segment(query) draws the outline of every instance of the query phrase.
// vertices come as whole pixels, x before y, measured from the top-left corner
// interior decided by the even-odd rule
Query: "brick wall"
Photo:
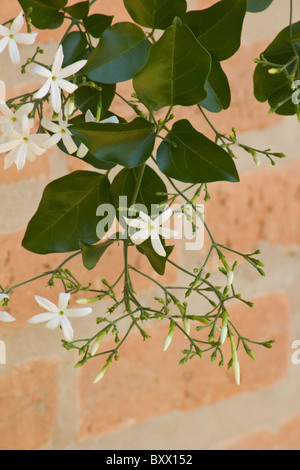
[[[276,339],[274,350],[254,349],[257,362],[241,356],[242,382],[238,389],[233,381],[232,375],[206,360],[194,360],[182,367],[178,366],[179,354],[185,343],[177,336],[167,352],[161,353],[161,345],[167,331],[165,324],[150,330],[151,339],[143,343],[139,333],[133,333],[124,347],[121,360],[112,367],[103,381],[94,386],[93,379],[99,368],[97,361],[91,361],[81,369],[74,369],[77,356],[60,348],[60,331],[50,332],[43,327],[30,326],[26,320],[39,311],[33,297],[34,292],[56,300],[57,292],[45,288],[43,280],[17,290],[12,296],[9,312],[19,320],[11,324],[0,323],[0,338],[7,343],[7,365],[0,365],[0,449],[235,449],[300,449],[299,425],[300,419],[300,366],[291,364],[292,342],[300,337],[300,314],[297,294],[300,280],[300,234],[299,125],[295,118],[283,118],[268,114],[268,107],[256,102],[252,93],[253,60],[288,22],[289,0],[274,0],[272,7],[260,14],[246,16],[241,51],[224,64],[232,89],[232,107],[227,111],[212,117],[215,125],[221,132],[228,132],[235,126],[241,141],[254,147],[286,153],[288,157],[272,168],[266,160],[257,169],[248,154],[240,150],[237,164],[241,173],[240,185],[214,184],[210,188],[211,199],[206,208],[206,217],[216,239],[244,252],[260,248],[268,276],[263,279],[245,265],[241,265],[236,276],[238,290],[256,303],[254,309],[232,305],[232,315],[245,335],[258,340]],[[52,150],[19,173],[14,167],[4,172],[0,162],[0,274],[1,284],[12,285],[57,265],[64,258],[59,255],[38,256],[21,249],[21,242],[27,222],[35,211],[44,187],[50,181],[82,166],[69,161],[59,150]],[[30,73],[22,77],[9,65],[6,51],[0,55],[0,76],[8,85],[7,98],[37,85]],[[102,278],[112,276],[121,254],[113,250],[106,253],[101,269],[92,273],[94,287],[100,287]],[[128,19],[122,0],[103,0],[92,7],[97,11],[115,15],[115,21]],[[45,49],[50,62],[56,49],[59,31],[40,32],[37,43]],[[0,23],[20,13],[17,1],[0,0]],[[178,245],[178,261],[190,267],[201,261],[202,253],[186,252]],[[198,114],[178,110],[178,117],[188,117],[198,129],[210,136],[210,130]],[[144,280],[136,278],[137,287],[149,302],[155,293]],[[87,320],[77,319],[75,329],[87,335],[92,327]],[[84,271],[73,261],[71,266],[84,282],[90,280],[91,274]],[[189,7],[206,7],[215,1],[193,0]],[[180,281],[172,268],[165,273],[170,282]],[[101,303],[95,307],[95,316],[105,311]],[[27,58],[32,50],[21,48],[22,58]],[[120,89],[129,95],[128,84],[121,84]],[[121,104],[116,101],[113,109],[122,113]],[[295,5],[295,18],[300,15],[299,5]]]

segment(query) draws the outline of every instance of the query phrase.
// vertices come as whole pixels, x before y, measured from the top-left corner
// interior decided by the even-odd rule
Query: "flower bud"
[[[234,274],[232,270],[228,270],[230,271],[227,271],[227,285],[230,286],[233,282],[234,278]]]
[[[166,351],[170,345],[172,341],[172,339],[175,327],[175,323],[172,322],[170,328],[169,332],[165,339],[163,347],[163,351]]]

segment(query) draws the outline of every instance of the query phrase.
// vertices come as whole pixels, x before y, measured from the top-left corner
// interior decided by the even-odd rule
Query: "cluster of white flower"
[[[14,162],[18,170],[22,169],[27,161],[33,161],[48,149],[62,140],[69,154],[73,154],[78,151],[78,156],[82,158],[87,154],[88,150],[83,143],[78,148],[71,136],[68,126],[68,109],[66,105],[62,110],[62,91],[71,95],[79,86],[66,79],[75,74],[85,66],[87,60],[81,60],[62,68],[64,57],[62,45],[60,45],[55,55],[51,69],[38,64],[33,68],[32,73],[47,79],[41,88],[33,94],[33,101],[16,107],[14,112],[6,103],[5,83],[1,80],[0,87],[0,129],[1,133],[0,142],[0,153],[5,154],[4,161],[4,169],[8,169]],[[20,33],[24,22],[22,11],[11,24],[9,28],[0,25],[0,33],[3,37],[0,41],[0,54],[8,44],[9,56],[15,65],[20,65],[20,54],[18,48],[18,44],[32,45],[36,39],[37,33]],[[44,98],[49,94],[52,112],[59,116],[56,123],[44,116],[40,124],[50,133],[33,133],[34,121],[32,117],[36,101]],[[119,122],[116,116],[101,122]],[[95,120],[89,114],[86,120]]]

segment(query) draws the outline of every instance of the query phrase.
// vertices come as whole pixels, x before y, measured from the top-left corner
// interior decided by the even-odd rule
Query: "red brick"
[[[279,429],[271,429],[267,427],[258,431],[247,434],[234,440],[229,444],[222,446],[222,449],[229,450],[300,450],[300,416],[297,415],[282,423]]]
[[[60,254],[38,255],[25,250],[21,245],[24,231],[16,233],[0,235],[0,243],[2,248],[0,252],[0,270],[1,274],[0,283],[4,288],[11,287],[51,270],[56,269],[70,254]],[[51,276],[47,276],[18,288],[10,295],[9,311],[18,321],[11,324],[2,324],[0,329],[17,328],[26,323],[29,318],[35,314],[40,313],[40,308],[34,300],[34,295],[37,294],[46,297],[56,303],[59,292],[64,290],[60,280],[56,280],[55,287],[50,288],[45,285]],[[103,289],[102,278],[106,279],[113,284],[123,269],[123,257],[122,246],[115,244],[110,247],[94,270],[88,271],[82,264],[80,255],[66,265],[80,282],[86,287],[91,281],[93,289]],[[146,257],[138,253],[134,246],[129,251],[129,262],[137,268],[159,280],[162,277],[153,271]],[[151,287],[149,280],[133,271],[132,280],[137,293],[147,290]],[[178,275],[177,269],[168,264],[163,282],[170,284],[176,282]],[[92,294],[79,293],[76,297],[92,297]],[[122,282],[115,293],[121,294],[123,287]],[[176,250],[172,259],[177,262]]]
[[[57,375],[58,363],[56,359],[40,359],[42,360],[31,361],[20,364],[14,367],[8,375],[0,378],[0,450],[37,450],[43,446],[51,439],[56,419],[58,394]]]
[[[244,253],[250,252],[261,241],[266,241],[272,245],[279,244],[286,246],[300,244],[300,187],[298,178],[300,167],[299,161],[286,166],[270,167],[241,174],[241,182],[237,184],[227,183],[211,184],[209,191],[212,199],[206,204],[205,213],[206,221],[217,241]]]
[[[277,341],[274,349],[270,350],[260,347],[252,347],[257,359],[256,363],[241,351],[239,357],[241,368],[241,387],[236,386],[233,379],[232,372],[218,367],[217,363],[211,364],[209,356],[203,359],[194,358],[183,366],[179,366],[178,362],[182,356],[180,351],[187,346],[186,340],[179,334],[175,334],[172,343],[167,352],[162,352],[162,346],[169,327],[163,327],[159,324],[152,328],[142,325],[152,337],[143,343],[139,332],[131,334],[119,351],[120,360],[111,365],[102,381],[94,386],[93,379],[104,363],[104,359],[95,358],[80,369],[79,383],[79,393],[81,409],[81,422],[78,438],[83,439],[129,427],[163,414],[178,410],[187,410],[219,401],[235,395],[270,387],[279,381],[284,380],[289,362],[288,353],[288,303],[285,295],[275,293],[266,297],[255,299],[255,307],[251,310],[242,303],[233,305],[229,310],[230,315],[239,331],[246,337],[258,341],[263,341],[273,339]],[[225,345],[225,361],[230,359],[228,340]],[[105,341],[103,350],[108,350],[113,347],[111,341]]]

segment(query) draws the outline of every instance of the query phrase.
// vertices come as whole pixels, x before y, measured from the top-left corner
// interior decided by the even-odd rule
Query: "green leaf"
[[[188,120],[182,120],[175,123],[171,131],[164,142],[160,146],[157,153],[157,162],[160,169],[165,175],[180,181],[188,183],[206,183],[218,181],[223,181],[236,182],[240,180],[234,163],[230,155],[222,148],[194,129]]]
[[[207,9],[187,12],[182,18],[183,22],[189,26],[199,41],[211,54],[214,61],[222,61],[227,59],[236,53],[240,46],[242,28],[247,6],[246,0],[222,0]]]
[[[116,83],[131,80],[135,74],[143,67],[147,60],[149,51],[151,44],[142,29],[136,25],[127,22],[118,23],[106,29],[102,35],[99,44],[92,52],[84,69],[84,73],[92,80],[104,83]]]
[[[152,267],[159,275],[163,276],[165,273],[165,271],[167,260],[171,254],[175,246],[165,246],[163,239],[162,243],[165,249],[166,257],[162,257],[155,252],[152,246],[150,238],[144,242],[138,246],[136,246],[139,252],[146,256]]]
[[[205,86],[207,93],[207,98],[201,102],[201,106],[205,108],[211,112],[217,113],[223,110],[227,110],[230,105],[231,99],[231,93],[229,83],[226,75],[222,69],[219,62],[212,62],[212,68]]]
[[[247,0],[247,11],[255,13],[256,12],[260,12],[266,9],[270,6],[273,1],[274,0]]]
[[[146,165],[145,167],[138,194],[137,194],[135,203],[144,206],[148,214],[152,217],[159,214],[161,210],[158,206],[166,200],[167,189],[165,184],[156,172],[150,166]],[[131,169],[123,169],[117,174],[111,184],[110,193],[111,200],[116,210],[116,214],[118,218],[120,214],[119,210],[120,206],[129,208],[132,204],[135,188],[138,179],[139,171],[138,167]]]
[[[110,124],[103,124],[96,122],[79,124],[79,125],[70,126],[70,132],[74,135],[89,148],[92,155],[99,159],[104,161],[118,164],[128,168],[133,168],[145,162],[150,156],[153,150],[155,141],[155,127],[143,118],[137,118],[130,123]]]
[[[262,54],[265,59],[273,65],[268,65],[258,64],[255,69],[253,80],[254,80],[254,94],[257,100],[261,102],[268,101],[269,105],[278,115],[294,115],[297,111],[297,106],[292,101],[293,92],[291,85],[293,80],[288,77],[288,74],[292,74],[297,60],[300,61],[300,41],[299,37],[300,29],[300,21],[292,25],[292,35],[290,35],[290,28],[289,26],[282,30]],[[287,65],[295,57],[295,60],[286,67],[287,74],[283,72],[274,74],[270,74],[268,71],[273,68],[277,68],[273,64],[280,66]],[[298,56],[295,56],[295,48],[298,52]]]
[[[132,19],[138,24],[147,28],[156,29],[165,29],[172,25],[172,22],[175,17],[181,17],[186,12],[187,6],[186,0],[159,0],[161,1],[153,0],[124,0],[124,4]]]
[[[55,28],[60,26],[64,18],[63,13],[58,11],[61,9],[67,4],[67,0],[47,0],[47,3],[43,0],[18,0],[24,12],[27,14],[28,8],[32,8],[32,12],[30,14],[31,21],[34,26],[39,29],[50,29]]]
[[[91,245],[85,242],[81,242],[81,250],[83,262],[83,265],[89,270],[93,270],[109,246],[110,246],[117,240],[109,239],[105,241],[95,245]]]
[[[83,22],[84,26],[89,34],[90,34],[95,38],[100,38],[104,31],[111,25],[113,18],[113,16],[108,16],[101,14],[93,14],[83,19]]]
[[[65,11],[71,15],[69,16],[71,16],[77,19],[82,19],[88,16],[89,10],[89,1],[83,1],[68,7],[64,7],[64,11]]]
[[[66,36],[63,40],[62,43],[64,54],[63,68],[64,67],[85,58],[85,56],[88,44],[86,38],[84,34],[78,31],[73,31]]]
[[[109,203],[109,181],[105,176],[99,173],[86,171],[77,171],[56,180],[47,185],[44,192],[38,208],[28,225],[22,244],[23,247],[32,252],[40,254],[71,252],[80,249],[82,241],[92,244],[98,241],[96,230],[98,219],[96,215],[97,208],[100,204]]]
[[[147,63],[135,76],[133,80],[133,86],[139,98],[150,108],[154,110],[159,110],[167,106],[173,106],[177,105],[186,106],[191,106],[196,104],[203,100],[206,96],[205,83],[211,67],[211,59],[210,55],[201,45],[188,27],[177,19],[171,27],[166,30],[161,38],[152,46]]]

